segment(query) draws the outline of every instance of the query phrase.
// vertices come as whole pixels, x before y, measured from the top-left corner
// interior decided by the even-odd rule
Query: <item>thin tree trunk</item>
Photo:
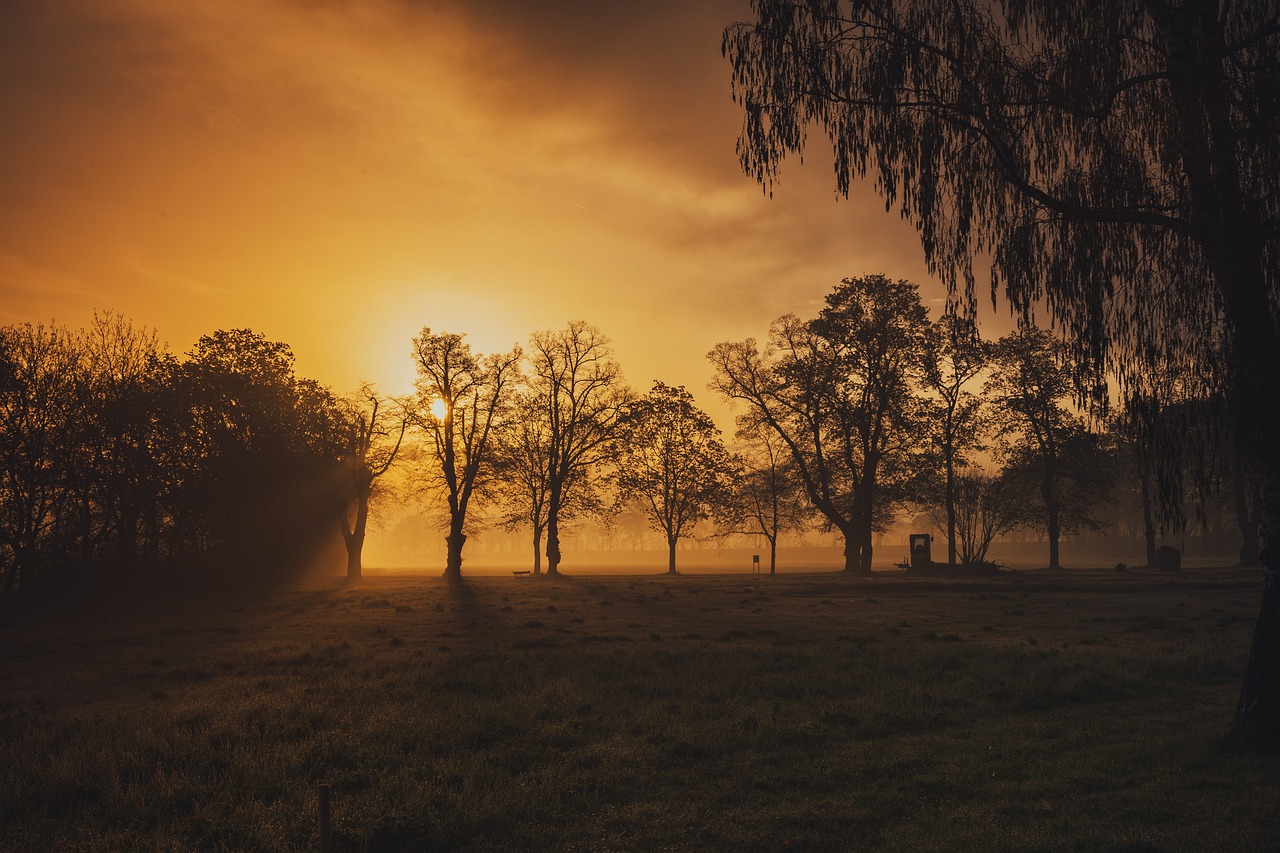
[[[535,525],[533,533],[533,564],[532,571],[534,575],[541,575],[542,538],[542,527]]]
[[[676,563],[676,548],[677,538],[668,534],[668,548],[669,552],[668,571],[669,574],[677,574]]]
[[[546,555],[547,559],[547,576],[554,576],[559,574],[558,567],[561,561],[561,554],[558,523],[558,514],[560,506],[560,489],[553,483],[548,498],[547,543]]]
[[[775,535],[769,538],[770,550],[770,575],[772,576],[776,574],[776,552],[777,548],[776,541],[776,532]]]
[[[1150,475],[1147,467],[1140,459],[1140,480],[1146,561],[1147,568],[1155,566],[1156,534],[1153,518],[1152,504],[1149,481]]]
[[[954,568],[957,562],[956,531],[955,495],[954,480],[954,462],[952,453],[948,453],[946,457],[945,486],[945,498],[947,521],[948,562],[949,568]]]

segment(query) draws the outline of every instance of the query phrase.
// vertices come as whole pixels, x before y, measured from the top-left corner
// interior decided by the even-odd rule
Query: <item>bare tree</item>
[[[968,387],[981,373],[987,363],[989,347],[982,341],[974,322],[944,314],[928,331],[923,352],[922,386],[937,396],[926,405],[926,420],[943,467],[943,497],[944,519],[940,527],[947,532],[949,566],[956,565],[956,469],[968,462],[970,452],[981,449],[984,420],[982,399],[970,392]]]
[[[6,553],[1,569],[4,593],[33,592],[41,582],[42,552],[48,547],[50,536],[68,497],[67,467],[72,453],[65,440],[75,407],[76,352],[69,332],[61,327],[28,324],[0,328],[0,544]]]
[[[567,510],[589,499],[595,468],[609,459],[609,442],[621,409],[631,396],[612,353],[608,339],[596,328],[582,321],[571,321],[564,330],[536,332],[531,338],[528,388],[539,409],[539,419],[545,415],[545,445],[538,447],[542,468],[538,475],[545,482],[547,575],[558,575],[562,556],[559,532]]]
[[[764,537],[769,547],[769,574],[776,574],[778,539],[783,532],[798,530],[810,522],[812,513],[789,451],[778,436],[744,416],[739,418],[738,439],[746,444],[739,458],[739,470],[732,493],[730,510],[726,525],[730,533]]]
[[[949,521],[954,523],[960,565],[975,566],[984,562],[990,546],[997,536],[1017,526],[1024,516],[1018,504],[1019,497],[1006,480],[999,476],[988,474],[976,468],[963,468],[955,471],[952,509],[949,513],[944,506],[932,506],[929,511],[930,520],[940,527]]]
[[[518,378],[521,352],[518,346],[508,353],[480,357],[473,354],[463,335],[442,332],[433,334],[427,327],[412,341],[418,374],[416,404],[411,414],[413,422],[428,436],[436,470],[432,475],[436,486],[442,490],[449,510],[445,577],[455,580],[461,578],[462,552],[467,537],[466,528],[467,511],[475,494],[489,483],[493,475],[493,438],[498,424],[508,411],[512,390]]]
[[[347,553],[347,582],[359,582],[362,575],[362,558],[371,503],[381,478],[388,473],[399,455],[410,419],[406,409],[379,395],[370,384],[365,383],[344,407],[344,441],[340,452],[341,474],[345,484],[341,494],[344,499],[339,515],[339,527]]]

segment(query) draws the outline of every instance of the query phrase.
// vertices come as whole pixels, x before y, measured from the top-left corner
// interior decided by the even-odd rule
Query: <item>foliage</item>
[[[1108,372],[1120,380],[1122,394],[1160,395],[1169,372],[1227,400],[1239,452],[1263,473],[1259,519],[1270,538],[1280,537],[1280,340],[1276,309],[1280,289],[1280,12],[1275,3],[1120,0],[1065,4],[1050,0],[921,0],[917,2],[752,0],[755,19],[726,28],[723,48],[733,68],[734,95],[746,114],[738,151],[745,170],[767,186],[787,153],[803,151],[809,126],[818,125],[833,144],[838,188],[847,194],[854,179],[872,174],[880,194],[918,227],[926,261],[971,315],[975,306],[973,260],[990,260],[992,297],[1000,287],[1025,318],[1043,302],[1066,334],[1084,391],[1103,407],[1098,385]],[[1267,582],[1235,725],[1265,751],[1280,750],[1280,549],[1267,541],[1262,553]]]
[[[695,405],[691,394],[682,386],[672,387],[656,381],[648,394],[625,405],[613,444],[619,502],[638,501],[646,508],[650,523],[665,535],[669,551],[669,572],[676,572],[676,544],[681,537],[688,535],[699,522],[711,517],[729,501],[730,457],[719,437],[720,432],[709,416]]]
[[[293,375],[293,357],[287,346],[247,330],[220,331],[202,338],[184,361],[161,351],[152,331],[106,313],[78,333],[55,326],[11,326],[0,329],[0,414],[5,424],[0,436],[0,575],[5,593],[90,590],[109,582],[152,577],[227,583],[280,577],[303,567],[331,533],[339,406],[327,389]]]
[[[1074,387],[1065,349],[1048,331],[1026,326],[997,341],[993,351],[993,369],[985,387],[996,407],[999,449],[1005,461],[1009,479],[1022,484],[1024,514],[1021,522],[1029,526],[1043,526],[1049,540],[1049,567],[1059,569],[1059,537],[1095,525],[1094,507],[1109,500],[1112,471],[1097,436],[1086,431],[1082,419],[1065,405]]]
[[[754,340],[718,344],[709,355],[714,371],[712,387],[727,399],[743,401],[747,406],[746,419],[756,428],[769,430],[785,444],[813,507],[846,538],[846,570],[871,571],[872,531],[889,517],[892,506],[907,497],[906,486],[918,468],[915,457],[917,426],[921,403],[911,391],[926,333],[926,314],[913,283],[877,275],[845,279],[826,299],[827,305],[816,319],[806,322],[791,314],[774,321],[767,346],[762,352]]]

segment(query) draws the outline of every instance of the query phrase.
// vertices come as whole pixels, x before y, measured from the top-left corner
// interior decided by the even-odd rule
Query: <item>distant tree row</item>
[[[1040,529],[1047,537],[1049,566],[1059,568],[1061,537],[1101,526],[1098,510],[1131,483],[1139,486],[1148,564],[1153,564],[1158,531],[1179,531],[1186,523],[1184,510],[1215,489],[1234,489],[1243,556],[1255,554],[1259,486],[1238,463],[1223,470],[1221,459],[1235,459],[1228,437],[1220,430],[1221,414],[1207,400],[1134,396],[1114,406],[1091,406],[1103,414],[1090,425],[1079,408],[1081,370],[1064,344],[1051,333],[1028,324],[995,342],[982,341],[976,326],[948,314],[930,323],[914,284],[874,275],[844,280],[826,299],[826,307],[812,320],[786,315],[775,321],[763,346],[753,339],[718,344],[709,354],[714,370],[712,387],[727,399],[743,403],[737,436],[769,463],[775,496],[800,492],[825,525],[845,538],[845,571],[871,571],[873,537],[908,508],[924,509],[947,537],[947,563],[980,563],[995,537],[1017,527]],[[1181,498],[1158,502],[1156,492]],[[1189,447],[1201,448],[1195,459],[1189,458]],[[1189,441],[1189,430],[1203,434]]]
[[[1233,493],[1244,554],[1256,549],[1257,483],[1249,480],[1225,441],[1214,465],[1157,466],[1152,460],[1179,455],[1189,425],[1212,434],[1216,413],[1201,400],[1170,407],[1137,397],[1092,431],[1072,404],[1074,368],[1056,337],[1032,326],[987,343],[973,325],[946,315],[931,323],[913,284],[876,275],[843,280],[815,318],[780,317],[763,346],[751,339],[718,344],[710,353],[713,390],[741,407],[732,447],[686,388],[657,382],[643,395],[628,386],[604,334],[584,321],[532,335],[527,348],[477,355],[461,334],[423,330],[410,347],[418,375],[414,394],[391,400],[367,385],[346,398],[295,374],[290,347],[248,330],[214,331],[180,359],[162,350],[153,332],[108,313],[83,330],[28,324],[0,328],[0,589],[4,594],[138,578],[241,580],[288,575],[342,535],[350,579],[359,579],[372,505],[395,493],[386,475],[398,466],[405,491],[444,518],[447,576],[461,577],[465,542],[473,530],[492,523],[530,533],[533,573],[559,574],[565,527],[638,509],[665,539],[672,573],[679,541],[692,536],[750,535],[767,540],[773,572],[779,538],[817,525],[844,537],[846,571],[870,571],[873,537],[907,512],[925,511],[945,534],[948,564],[981,562],[995,537],[1016,527],[1039,529],[1048,537],[1050,566],[1058,566],[1060,538],[1099,525],[1097,508],[1128,487],[1140,496],[1149,563],[1159,530],[1178,530],[1185,520],[1152,497],[1156,492]]]

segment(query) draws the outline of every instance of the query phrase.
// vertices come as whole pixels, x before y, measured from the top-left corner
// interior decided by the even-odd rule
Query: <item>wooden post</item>
[[[319,847],[320,853],[332,853],[332,848],[330,826],[330,786],[326,783],[318,785],[319,835]]]

